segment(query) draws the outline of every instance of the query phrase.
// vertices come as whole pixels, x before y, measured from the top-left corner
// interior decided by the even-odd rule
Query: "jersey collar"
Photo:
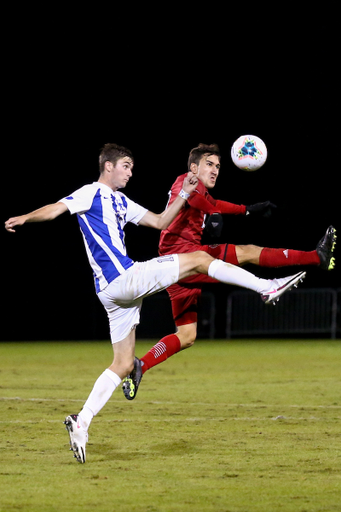
[[[115,192],[107,185],[103,183],[99,182],[93,182],[93,185],[97,186],[108,193],[113,194],[115,194]]]

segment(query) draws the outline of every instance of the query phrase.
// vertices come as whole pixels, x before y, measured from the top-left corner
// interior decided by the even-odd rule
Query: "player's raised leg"
[[[305,277],[306,273],[302,272],[284,278],[271,280],[259,278],[244,269],[235,266],[218,259],[214,259],[209,255],[201,250],[196,252],[188,254],[179,254],[180,270],[180,275],[179,279],[183,279],[198,272],[206,274],[215,279],[226,284],[230,284],[243,287],[254,291],[260,294],[263,301],[268,304],[276,302],[282,294],[298,284]]]
[[[308,265],[320,266],[322,270],[332,270],[335,266],[335,261],[334,252],[336,244],[336,229],[331,225],[327,230],[324,236],[319,242],[315,250],[311,251],[306,251],[284,248],[278,248],[260,247],[252,245],[239,245],[235,246],[229,243],[229,249],[227,261],[230,261],[235,264],[242,265],[249,263],[265,267],[270,267],[275,268],[287,266]]]
[[[225,262],[221,260],[215,259],[205,252],[201,251],[191,253],[179,254],[179,281],[197,273],[206,274],[215,279],[224,283],[236,285],[250,289],[260,294],[263,301],[268,304],[277,302],[282,294],[298,284],[305,277],[306,273],[302,272],[285,278],[269,280],[259,278],[243,269]],[[147,362],[147,369],[160,363],[172,355],[181,350],[181,343],[179,337],[175,334],[167,336],[158,342],[146,355],[143,363]],[[143,368],[139,359],[135,357],[134,364],[134,369],[132,373],[128,375],[123,385],[123,391],[125,396],[129,401],[134,399],[143,374]]]

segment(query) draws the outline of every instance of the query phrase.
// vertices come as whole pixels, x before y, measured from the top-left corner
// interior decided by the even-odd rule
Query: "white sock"
[[[268,280],[259,278],[253,274],[241,268],[218,259],[215,259],[209,266],[208,271],[208,275],[226,284],[230,284],[239,286],[250,289],[258,293],[264,292],[270,288],[270,283]]]
[[[82,427],[87,431],[93,418],[104,406],[110,398],[114,391],[121,381],[120,377],[109,369],[106,369],[100,376],[95,383],[93,388],[87,400],[84,405],[83,410],[79,414]]]

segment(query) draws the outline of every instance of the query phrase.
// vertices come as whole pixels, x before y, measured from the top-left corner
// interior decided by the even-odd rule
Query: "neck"
[[[118,187],[111,186],[113,185],[106,179],[105,178],[104,176],[100,176],[100,179],[99,177],[98,182],[104,184],[113,190],[114,192],[118,190]]]

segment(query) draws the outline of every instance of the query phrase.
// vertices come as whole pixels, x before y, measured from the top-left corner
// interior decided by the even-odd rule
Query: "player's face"
[[[110,181],[110,185],[113,190],[118,190],[118,189],[126,187],[127,184],[132,175],[133,161],[128,157],[123,157],[117,161],[115,167],[112,163],[109,167],[108,165],[108,170],[111,169],[108,176]]]
[[[210,189],[214,187],[220,170],[220,163],[219,159],[217,155],[213,155],[205,154],[201,159],[199,165],[191,164],[196,167],[193,171],[206,187],[206,188]]]

